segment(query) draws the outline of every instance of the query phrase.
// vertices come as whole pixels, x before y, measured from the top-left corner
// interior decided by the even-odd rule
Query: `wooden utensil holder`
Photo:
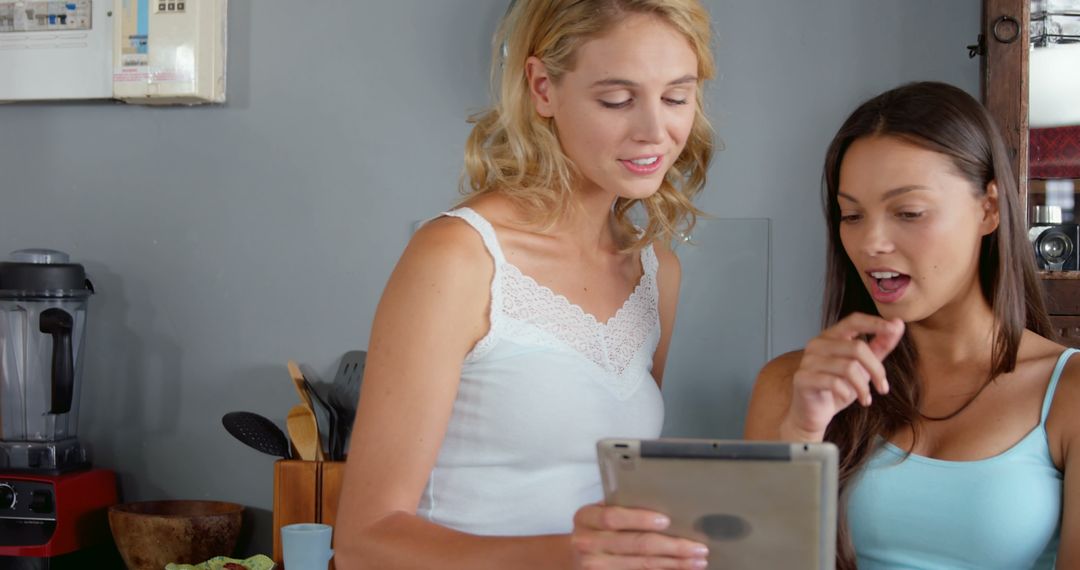
[[[280,531],[282,526],[297,523],[319,523],[334,525],[336,520],[338,500],[344,473],[345,462],[330,462],[287,460],[277,460],[274,469],[273,529],[273,557],[276,564],[283,567],[282,551]],[[334,563],[331,559],[330,570],[334,570]]]

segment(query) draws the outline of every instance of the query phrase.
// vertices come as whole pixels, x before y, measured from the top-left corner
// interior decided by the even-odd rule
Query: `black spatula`
[[[328,398],[330,406],[334,408],[338,418],[339,433],[338,434],[339,454],[343,458],[351,432],[358,403],[366,356],[366,351],[354,350],[345,353],[341,358],[336,376],[332,381]]]

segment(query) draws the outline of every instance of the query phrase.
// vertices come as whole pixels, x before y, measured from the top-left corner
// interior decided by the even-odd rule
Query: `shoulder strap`
[[[476,230],[480,235],[486,248],[496,263],[496,270],[501,265],[505,263],[505,258],[502,251],[493,228],[489,222],[479,214],[470,208],[466,207],[463,207],[443,213],[442,215],[460,218],[466,222]]]
[[[1073,348],[1068,348],[1062,353],[1057,362],[1053,372],[1045,395],[1041,413],[1041,420],[1044,424],[1048,415],[1056,388],[1062,372],[1066,363],[1071,356],[1080,351]]]
[[[494,270],[490,288],[491,301],[488,314],[489,324],[488,332],[475,345],[466,356],[466,361],[473,360],[480,357],[488,351],[495,342],[496,330],[501,327],[500,309],[503,305],[503,297],[502,276],[505,270],[505,258],[500,246],[493,228],[489,222],[479,214],[466,206],[440,214],[444,216],[456,217],[463,220],[471,226],[479,233],[486,248],[493,260]]]
[[[641,260],[643,272],[650,277],[655,278],[658,267],[658,260],[654,250],[654,244],[649,244],[641,250]]]

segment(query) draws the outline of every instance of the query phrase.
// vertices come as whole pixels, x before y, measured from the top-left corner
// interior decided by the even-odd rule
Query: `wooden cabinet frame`
[[[1029,93],[1028,76],[1030,50],[1029,46],[1030,0],[984,0],[981,31],[978,48],[982,55],[981,89],[984,103],[997,120],[1011,161],[1024,214],[1024,219],[1028,221]],[[1080,272],[1042,273],[1048,311],[1061,343],[1080,348]]]
[[[984,102],[992,115],[996,118],[1008,151],[1027,220],[1028,164],[1028,87],[1030,0],[984,0],[981,31],[979,42],[984,52],[982,62],[981,87]]]

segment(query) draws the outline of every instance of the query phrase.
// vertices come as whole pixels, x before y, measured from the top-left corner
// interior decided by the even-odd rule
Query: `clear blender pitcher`
[[[88,299],[94,290],[81,264],[70,263],[68,255],[62,252],[38,249],[13,251],[9,261],[0,262],[0,469],[58,473],[87,467],[86,451],[76,439],[82,358]]]

